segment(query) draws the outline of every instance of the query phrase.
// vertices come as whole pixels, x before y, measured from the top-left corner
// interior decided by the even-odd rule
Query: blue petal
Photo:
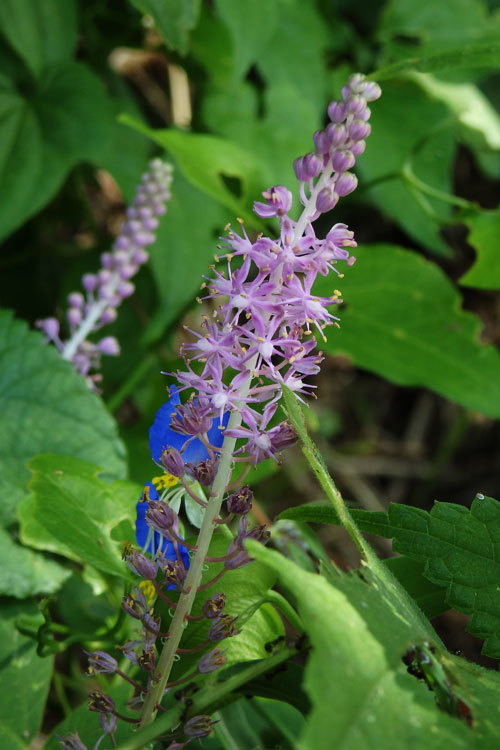
[[[179,393],[175,391],[171,397],[158,411],[149,432],[149,445],[153,459],[159,463],[162,451],[170,446],[180,451],[190,437],[174,432],[170,427],[172,414],[180,403]],[[209,458],[208,450],[199,439],[195,438],[189,444],[182,455],[185,462],[198,463]],[[219,428],[221,420],[217,417],[213,419],[208,435],[210,442],[217,447],[221,446],[224,438],[223,431]],[[222,425],[227,426],[229,418],[229,412],[225,412]]]
[[[136,518],[136,541],[139,546],[144,549],[151,528],[146,523],[145,516],[148,506],[147,501],[139,500],[136,506],[137,517]],[[175,561],[177,559],[174,544],[163,537],[161,550],[167,560]],[[155,554],[158,550],[160,546],[160,534],[155,531],[145,551],[151,554]],[[185,567],[189,570],[190,560],[187,548],[179,544],[179,551]],[[160,499],[158,493],[153,483],[149,481],[146,486],[149,487],[149,495],[150,499],[156,500]],[[169,586],[168,588],[175,588],[175,586]]]

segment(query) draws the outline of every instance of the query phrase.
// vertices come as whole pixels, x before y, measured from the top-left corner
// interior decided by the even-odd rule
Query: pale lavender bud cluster
[[[329,103],[328,114],[331,121],[325,129],[317,131],[314,135],[315,152],[306,155],[294,161],[294,168],[297,178],[301,183],[301,200],[304,205],[308,203],[307,188],[310,196],[313,186],[313,180],[321,174],[322,184],[315,198],[315,207],[318,215],[329,211],[333,208],[341,197],[353,192],[357,186],[357,177],[349,171],[354,165],[357,157],[363,153],[366,145],[365,140],[372,130],[368,122],[371,113],[367,103],[378,98],[382,94],[377,83],[366,81],[362,74],[355,74],[350,77],[347,85],[341,89],[342,100]]]
[[[184,390],[198,393],[173,417],[171,428],[179,433],[196,435],[200,423],[235,412],[241,415],[238,426],[232,420],[224,434],[238,440],[235,459],[257,463],[270,457],[277,460],[278,454],[295,440],[294,428],[287,422],[272,424],[284,384],[301,399],[315,388],[307,379],[319,372],[322,354],[316,350],[315,332],[325,340],[324,328],[338,325],[338,319],[328,308],[341,302],[341,291],[334,289],[329,297],[316,296],[312,288],[318,274],[326,276],[331,270],[343,279],[342,265],[351,266],[355,260],[349,250],[357,245],[345,224],[335,224],[323,240],[316,236],[312,224],[320,215],[334,207],[340,196],[346,195],[356,188],[357,178],[349,171],[365,148],[365,139],[370,133],[368,102],[380,97],[380,87],[356,73],[342,90],[342,99],[328,105],[329,125],[314,135],[315,151],[296,160],[293,167],[300,184],[300,198],[304,208],[297,222],[291,219],[292,193],[283,186],[275,186],[263,193],[264,201],[254,203],[254,211],[261,218],[277,217],[281,228],[280,237],[276,239],[260,235],[252,241],[242,227],[242,235],[229,231],[220,248],[224,250],[227,267],[225,274],[213,267],[213,275],[203,284],[204,298],[218,301],[214,320],[203,319],[204,334],[193,333],[196,341],[182,345],[186,369],[175,373],[177,392]],[[177,465],[179,456],[168,455],[168,469],[178,476],[184,467]]]
[[[144,174],[131,205],[127,210],[127,216],[113,245],[112,250],[101,255],[101,269],[96,273],[86,273],[82,278],[82,286],[85,294],[74,292],[68,296],[68,308],[66,316],[70,337],[65,341],[60,337],[60,323],[55,317],[37,321],[37,326],[45,333],[47,341],[52,341],[57,347],[63,358],[72,362],[75,368],[93,386],[101,377],[89,374],[99,368],[101,355],[118,355],[120,351],[118,341],[112,336],[103,337],[95,343],[88,340],[88,336],[117,319],[117,309],[123,300],[133,294],[135,289],[131,279],[149,258],[146,248],[154,242],[159,217],[166,212],[166,203],[170,197],[169,189],[172,179],[172,167],[158,158],[150,162],[148,171]]]

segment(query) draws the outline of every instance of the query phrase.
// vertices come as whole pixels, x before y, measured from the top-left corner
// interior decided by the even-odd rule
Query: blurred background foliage
[[[321,222],[324,233],[334,221],[347,223],[359,241],[358,262],[339,283],[344,299],[341,329],[328,336],[323,371],[316,381],[318,398],[308,413],[309,425],[345,497],[361,509],[382,510],[393,500],[429,509],[435,498],[469,505],[476,492],[499,497],[500,335],[500,4],[493,0],[394,0],[352,3],[345,0],[212,0],[4,0],[0,5],[0,301],[18,320],[3,311],[0,318],[0,467],[5,498],[0,517],[22,557],[29,583],[0,578],[0,594],[21,598],[55,591],[69,575],[53,558],[17,545],[17,518],[22,518],[22,540],[29,546],[61,554],[62,547],[41,534],[29,509],[26,462],[41,451],[65,452],[107,467],[110,476],[144,484],[153,472],[146,436],[155,411],[165,401],[166,372],[176,369],[184,325],[196,328],[200,308],[193,302],[225,225],[241,216],[250,234],[265,229],[250,209],[262,191],[275,183],[294,188],[293,158],[312,149],[312,132],[324,125],[326,106],[351,72],[376,73],[384,96],[373,105],[372,132],[359,165],[360,187]],[[52,314],[63,318],[67,294],[79,288],[81,274],[98,269],[100,254],[110,246],[147,160],[159,153],[175,164],[173,195],[147,265],[136,278],[137,293],[123,304],[117,321],[106,330],[119,339],[123,353],[104,362],[102,393],[107,412],[27,325]],[[263,518],[273,519],[287,506],[321,497],[298,450],[286,454],[281,472],[266,464],[251,475]],[[280,525],[275,533],[279,544],[296,557],[320,554],[305,527]],[[319,532],[328,553],[343,569],[357,564],[357,554],[337,527],[325,526]],[[477,643],[463,632],[464,616],[452,612],[436,623],[451,645],[479,659]],[[60,617],[74,593],[66,580]],[[70,450],[76,424],[87,431]],[[110,617],[104,602],[101,613],[87,612],[86,619]],[[377,542],[383,556],[391,552],[384,539]],[[327,278],[321,286],[322,293],[338,284]],[[4,559],[15,559],[6,542]],[[21,379],[14,363],[24,360]]]

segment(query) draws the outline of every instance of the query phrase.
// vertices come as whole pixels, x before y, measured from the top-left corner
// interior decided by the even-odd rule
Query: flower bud
[[[369,136],[371,132],[371,128],[370,124],[359,118],[355,118],[351,123],[349,129],[349,135],[352,140],[358,141],[363,139]]]
[[[330,147],[336,149],[339,147],[343,146],[347,138],[347,131],[345,125],[341,123],[339,124],[334,123],[330,123],[326,128],[325,132],[327,136]]]
[[[246,515],[251,510],[253,499],[253,493],[248,485],[244,485],[230,495],[227,499],[227,508],[229,513],[240,515]]]
[[[328,154],[330,148],[330,144],[327,132],[324,130],[318,130],[314,133],[313,138],[317,153],[322,156]]]
[[[348,172],[343,173],[345,174],[340,174],[338,178],[335,183],[335,190],[339,196],[343,196],[347,195],[355,190],[358,184],[358,180],[355,174]]]
[[[188,720],[184,726],[184,732],[187,737],[192,738],[200,738],[208,736],[211,733],[213,724],[215,724],[208,715],[199,715]]]
[[[349,169],[354,166],[355,162],[355,158],[350,150],[343,150],[339,151],[334,151],[331,158],[332,164],[333,169],[337,172],[345,172]]]
[[[321,213],[325,213],[333,209],[333,207],[338,203],[339,197],[337,193],[335,192],[334,185],[329,185],[321,190],[318,194],[316,201],[316,209]]]
[[[73,328],[79,325],[82,319],[82,313],[80,309],[72,307],[70,307],[67,312],[67,318],[69,325]]]
[[[70,307],[77,308],[83,308],[85,301],[83,295],[79,292],[74,292],[68,295],[68,303]]]
[[[141,553],[139,553],[134,549],[130,554],[126,556],[126,561],[130,569],[135,573],[146,580],[156,580],[157,572],[157,566],[151,560]]]
[[[363,93],[365,100],[369,102],[378,99],[381,95],[381,87],[376,83],[371,81],[366,84]]]
[[[120,351],[120,347],[118,342],[115,337],[109,336],[100,340],[97,345],[98,350],[103,354],[114,356],[119,355]]]
[[[92,274],[84,274],[82,278],[82,285],[86,292],[94,292],[98,285],[98,280],[96,275]]]
[[[174,586],[182,590],[187,573],[187,571],[183,564],[177,560],[175,561],[167,560],[162,556],[158,554],[158,558],[167,583],[170,586]]]
[[[366,147],[366,143],[363,139],[352,144],[350,148],[351,153],[356,157],[360,156],[364,152]]]
[[[344,103],[339,101],[334,101],[329,104],[327,111],[330,118],[333,123],[342,123],[346,118],[346,108]]]
[[[47,337],[51,341],[58,337],[60,328],[58,320],[55,318],[48,318],[46,319],[37,321],[36,324]]]
[[[175,477],[181,478],[185,475],[186,471],[183,459],[179,451],[173,447],[169,447],[165,450],[163,450],[160,456],[160,461],[168,473]]]
[[[177,515],[170,506],[160,501],[151,500],[153,501],[149,501],[149,506],[145,515],[146,523],[152,528],[168,538],[169,538],[169,532],[173,527],[178,526],[178,522]]]

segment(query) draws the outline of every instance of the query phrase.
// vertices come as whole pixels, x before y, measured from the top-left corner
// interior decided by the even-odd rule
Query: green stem
[[[467,200],[451,194],[444,192],[429,185],[418,178],[414,173],[408,162],[402,166],[401,175],[403,180],[420,192],[425,194],[442,202],[456,206],[463,209],[478,211],[477,205]]]
[[[288,601],[280,594],[274,590],[270,590],[265,597],[265,601],[275,606],[300,635],[304,632],[304,627],[299,616]]]
[[[236,691],[248,682],[273,669],[297,653],[294,649],[284,648],[268,658],[257,662],[253,662],[250,666],[225,680],[220,680],[214,683],[210,681],[208,685],[193,696],[193,702],[189,712],[190,717],[202,712],[210,713],[210,708],[216,706],[219,701],[232,692]],[[172,708],[157,718],[155,722],[140,729],[131,737],[120,745],[116,750],[140,750],[157,737],[166,732],[178,723],[185,708],[184,703]]]
[[[157,707],[160,703],[174,662],[176,652],[182,637],[186,625],[187,617],[190,613],[202,578],[203,567],[214,530],[214,520],[220,513],[225,489],[229,479],[231,467],[232,455],[235,448],[236,438],[225,437],[219,462],[219,468],[212,487],[213,496],[209,499],[197,541],[197,548],[192,560],[185,582],[185,589],[187,593],[181,595],[169,629],[169,637],[162,651],[157,667],[160,678],[151,688],[145,701],[140,726],[145,726],[154,720],[157,712]],[[235,410],[231,414],[228,425],[228,429],[235,429],[240,426],[242,419],[241,413]],[[243,399],[247,398],[252,378],[254,363],[249,368],[248,380],[242,385],[240,394]]]

